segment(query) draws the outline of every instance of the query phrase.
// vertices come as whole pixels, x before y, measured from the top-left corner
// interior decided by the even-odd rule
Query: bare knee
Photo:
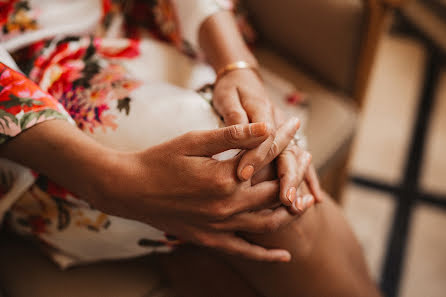
[[[324,222],[324,213],[326,212],[326,208],[322,204],[318,204],[309,209],[301,216],[296,218],[292,223],[274,232],[262,234],[244,234],[244,237],[253,242],[268,248],[281,248],[286,249],[291,252],[293,261],[301,261],[309,257],[317,243],[318,236],[321,235],[319,231]]]

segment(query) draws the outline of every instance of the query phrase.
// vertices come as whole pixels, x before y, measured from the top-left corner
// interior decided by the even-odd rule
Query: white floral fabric
[[[227,7],[227,1],[201,0],[159,0],[141,4],[135,0],[128,11],[123,11],[121,4],[106,0],[0,0],[0,89],[0,134],[2,143],[38,123],[56,118],[66,119],[98,142],[118,150],[127,151],[139,150],[155,145],[192,130],[214,129],[224,125],[209,103],[208,88],[201,88],[214,82],[215,74],[210,66],[190,57],[198,51],[197,32],[202,22],[211,15]],[[83,263],[133,257],[155,252],[169,252],[178,241],[162,231],[143,223],[108,215],[90,207],[81,197],[77,197],[37,172],[7,160],[0,159],[0,219],[11,229],[40,243],[54,261],[64,268]],[[138,20],[137,13],[145,10],[153,17],[143,36],[130,28],[125,16],[134,13],[133,21]],[[283,88],[283,80],[267,73],[266,82],[282,88],[284,93],[292,95],[294,88]],[[100,37],[111,28],[116,29],[117,23],[126,38]],[[20,126],[25,113],[30,120]],[[22,130],[11,130],[13,126]]]

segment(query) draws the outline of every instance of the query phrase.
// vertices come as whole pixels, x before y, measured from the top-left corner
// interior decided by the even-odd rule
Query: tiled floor
[[[385,37],[380,44],[377,58],[366,98],[366,104],[363,111],[362,121],[356,141],[356,147],[351,169],[354,173],[367,174],[367,176],[383,179],[389,182],[395,183],[400,181],[406,154],[406,148],[408,143],[417,101],[417,95],[420,88],[425,55],[422,47],[414,41],[397,38]]]
[[[418,94],[423,74],[425,55],[423,48],[413,40],[387,35],[381,42],[362,118],[362,123],[356,142],[352,165],[352,173],[374,178],[393,184],[398,183],[401,178],[411,129],[413,124]],[[437,209],[420,204],[415,210],[409,235],[409,242],[400,291],[400,297],[446,297],[446,211]],[[377,279],[381,268],[395,203],[391,197],[384,193],[350,184],[345,193],[345,209],[346,215],[363,246],[373,276]],[[442,76],[442,82],[437,94],[437,102],[428,139],[422,178],[422,188],[427,191],[446,195],[446,158],[444,154],[446,149],[446,72]]]
[[[446,157],[445,157],[446,141],[446,68],[441,77],[439,89],[437,96],[435,109],[432,120],[430,134],[428,138],[426,160],[423,174],[422,183],[423,190],[436,193],[446,193]]]
[[[412,231],[409,245],[406,272],[403,278],[401,294],[402,297],[418,297],[422,296],[431,297],[442,297],[446,296],[446,234],[445,230],[446,224],[446,215],[445,211],[426,206],[419,206],[416,211],[412,227]]]
[[[347,219],[352,223],[352,227],[363,247],[366,258],[373,277],[377,279],[379,275],[383,255],[384,255],[388,233],[388,227],[391,222],[391,218],[394,211],[395,204],[393,199],[386,194],[352,185],[345,192],[346,203],[344,207]]]

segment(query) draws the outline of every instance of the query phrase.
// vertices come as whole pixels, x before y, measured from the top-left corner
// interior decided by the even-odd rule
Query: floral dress
[[[75,0],[0,0],[0,145],[27,129],[42,122],[55,119],[68,121],[100,143],[121,151],[135,151],[157,144],[192,130],[217,128],[224,125],[209,103],[209,88],[201,88],[215,81],[215,72],[200,59],[197,31],[204,19],[223,9],[231,9],[233,3],[221,0],[163,0],[141,1]],[[161,231],[143,223],[105,214],[90,207],[85,201],[54,183],[45,176],[5,159],[0,159],[0,221],[10,229],[34,240],[41,245],[54,261],[62,267],[108,259],[128,258],[155,252],[169,252],[178,241]],[[253,39],[253,31],[240,20],[242,32],[247,39]]]

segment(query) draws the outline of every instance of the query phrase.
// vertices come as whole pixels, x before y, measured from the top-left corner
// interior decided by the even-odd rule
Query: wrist
[[[95,208],[103,211],[107,211],[107,206],[113,198],[114,196],[118,196],[122,188],[121,184],[125,170],[123,165],[127,163],[124,153],[102,146],[97,146],[90,154],[86,155],[82,162],[77,167],[77,176],[79,176],[77,185],[73,185],[76,189],[76,193],[83,199]]]
[[[259,68],[259,64],[256,58],[246,49],[247,52],[244,52],[244,50],[240,50],[238,53],[234,53],[233,55],[226,54],[226,55],[222,54],[212,60],[208,59],[208,61],[214,70],[217,72],[227,66],[238,62],[241,61],[249,65],[250,67],[255,68]]]
[[[160,197],[152,192],[156,189],[156,181],[154,184],[147,176],[154,177],[149,171],[151,161],[144,156],[146,151],[140,152],[132,152],[110,151],[103,156],[101,170],[100,174],[95,177],[94,188],[90,188],[91,192],[91,198],[88,202],[95,208],[107,213],[130,218],[135,215],[131,213],[127,213],[127,206],[131,204],[135,197],[144,197],[146,206],[152,200],[147,198]],[[148,215],[147,211],[144,215]]]
[[[237,61],[244,61],[256,67],[258,66],[257,60],[246,45],[238,29],[236,22],[232,13],[228,11],[223,11],[213,15],[204,21],[200,29],[199,36],[200,46],[204,52],[208,62],[216,71],[224,66]]]
[[[232,72],[239,71],[249,71],[255,74],[260,81],[264,81],[263,80],[259,71],[258,67],[255,65],[249,64],[248,62],[244,61],[236,61],[236,62],[228,64],[224,66],[216,71],[217,74],[216,81],[217,82],[222,78],[227,75],[228,75]]]

